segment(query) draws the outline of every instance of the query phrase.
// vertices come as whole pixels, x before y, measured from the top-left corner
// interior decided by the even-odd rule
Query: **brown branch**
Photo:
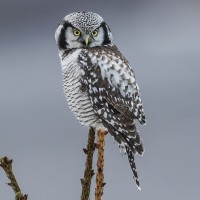
[[[97,133],[98,138],[97,145],[98,150],[97,167],[96,181],[95,196],[95,200],[101,200],[101,198],[103,194],[103,188],[105,184],[104,181],[104,175],[103,171],[104,163],[104,140],[105,134],[103,130],[101,129],[99,129]]]
[[[93,155],[93,154],[95,150],[95,142],[94,144],[95,138],[95,132],[93,128],[90,128],[88,135],[88,140],[87,149],[83,149],[84,153],[87,155],[85,165],[84,177],[85,178],[81,179],[82,189],[81,200],[88,200],[89,198],[90,192],[91,180],[94,174],[94,170],[92,169]]]
[[[22,194],[20,188],[14,175],[12,171],[12,164],[13,160],[11,160],[6,157],[0,159],[0,166],[2,167],[6,174],[10,182],[9,181],[8,185],[11,186],[15,194],[15,200],[26,200],[28,199],[28,195],[25,194],[25,195]]]

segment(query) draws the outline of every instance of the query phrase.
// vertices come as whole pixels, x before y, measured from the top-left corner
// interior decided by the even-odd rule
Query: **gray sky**
[[[138,191],[132,178],[132,174],[126,157],[120,155],[118,148],[109,135],[106,136],[105,157],[105,180],[104,199],[127,200],[143,200],[148,198],[157,200],[180,199],[184,200],[193,199],[198,199],[200,194],[200,144],[199,124],[200,120],[200,88],[200,24],[200,1],[172,0],[166,1],[162,0],[98,1],[86,1],[76,0],[70,1],[24,0],[12,1],[7,0],[0,2],[0,122],[0,157],[7,155],[14,160],[14,171],[23,192],[28,193],[30,199],[42,199],[46,200],[65,199],[80,199],[81,189],[80,179],[83,175],[85,157],[81,149],[85,147],[87,136],[87,129],[81,126],[69,110],[63,92],[61,70],[54,37],[55,29],[62,18],[71,12],[78,11],[91,11],[99,13],[109,25],[114,36],[115,42],[134,68],[141,92],[148,124],[144,128],[138,125],[146,150],[144,156],[136,158],[138,170],[142,191]],[[6,200],[14,199],[13,191],[4,183],[8,181],[1,169],[0,174],[0,199]],[[91,200],[94,196],[93,187]]]

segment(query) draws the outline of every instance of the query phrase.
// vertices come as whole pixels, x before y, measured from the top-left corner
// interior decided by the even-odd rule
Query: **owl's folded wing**
[[[84,61],[87,66],[82,68],[83,73],[82,76],[82,81],[88,88],[88,92],[90,96],[92,102],[96,103],[98,104],[94,106],[107,106],[110,110],[116,114],[119,113],[128,120],[138,119],[141,124],[145,124],[146,121],[141,99],[139,95],[139,89],[137,85],[133,71],[126,60],[120,53],[119,51],[114,52],[106,48],[96,51],[92,50],[88,55],[88,59]]]

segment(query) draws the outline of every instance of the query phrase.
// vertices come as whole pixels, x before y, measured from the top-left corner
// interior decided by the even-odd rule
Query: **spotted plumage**
[[[64,92],[70,108],[82,125],[94,127],[97,130],[103,128],[109,132],[127,155],[138,188],[140,188],[134,158],[134,154],[138,153],[142,155],[144,151],[143,145],[135,125],[137,119],[142,125],[146,122],[139,91],[136,81],[134,73],[127,60],[120,52],[113,42],[113,38],[110,29],[103,19],[97,14],[90,12],[76,12],[68,15],[62,20],[57,29],[55,36],[58,46],[62,69]]]

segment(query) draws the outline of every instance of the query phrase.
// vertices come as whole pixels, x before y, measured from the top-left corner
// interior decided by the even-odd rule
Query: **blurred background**
[[[102,1],[62,0],[57,1],[37,0],[20,0],[16,1],[6,0],[1,0],[0,5],[0,142],[0,157],[5,156],[14,159],[13,169],[23,192],[28,194],[30,199],[43,199],[48,200],[63,199],[80,200],[81,188],[80,180],[83,176],[85,157],[82,151],[86,144],[88,130],[80,125],[68,108],[63,92],[61,69],[54,37],[54,32],[62,18],[71,12],[78,11],[91,11],[99,13],[109,25],[112,31],[116,44],[133,66],[140,89],[148,122],[146,126],[142,127],[137,124],[146,149],[143,157],[136,156],[137,167],[141,185],[142,191],[138,190],[132,178],[132,173],[126,157],[120,155],[117,145],[108,134],[106,138],[105,151],[105,186],[103,199],[128,200],[138,199],[136,200],[153,199],[157,200],[180,199],[184,200],[193,199],[198,199],[200,195],[200,135],[199,131],[200,119],[200,77],[200,0],[194,0],[124,0]],[[5,200],[14,199],[13,191],[5,184],[8,180],[2,170],[0,170],[0,199]],[[94,186],[91,193],[91,200],[94,196]],[[93,167],[96,171],[96,161]]]

